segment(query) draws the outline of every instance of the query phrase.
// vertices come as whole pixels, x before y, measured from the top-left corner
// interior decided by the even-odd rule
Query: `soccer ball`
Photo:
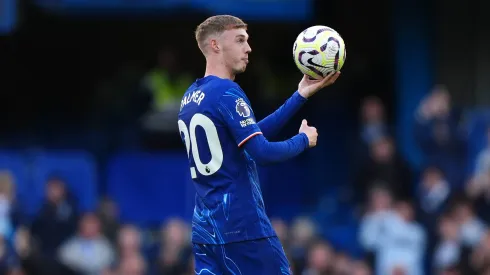
[[[328,27],[319,25],[310,27],[299,34],[293,46],[293,56],[296,65],[302,73],[307,75],[314,79],[322,79],[329,73],[332,71],[340,71],[346,59],[346,51],[344,42],[341,36],[334,30]]]

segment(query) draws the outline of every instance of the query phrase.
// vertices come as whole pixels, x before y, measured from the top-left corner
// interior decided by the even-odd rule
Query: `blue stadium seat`
[[[362,255],[362,250],[358,242],[358,227],[354,225],[349,225],[347,226],[338,226],[326,227],[324,231],[324,236],[332,245],[335,249],[346,252],[355,257]]]
[[[195,191],[190,178],[187,155],[183,153],[150,154],[144,153],[123,154],[116,156],[108,165],[108,195],[118,203],[122,222],[134,223],[143,226],[154,226],[161,223],[171,217],[179,217],[188,220],[192,217]]]
[[[48,152],[36,153],[33,159],[32,171],[33,189],[33,199],[35,203],[35,208],[31,211],[37,211],[41,205],[44,198],[44,189],[47,179],[52,175],[60,176],[67,181],[68,188],[72,195],[77,199],[77,203],[80,211],[94,211],[97,203],[97,168],[96,163],[90,154],[83,151],[63,151],[61,152]]]

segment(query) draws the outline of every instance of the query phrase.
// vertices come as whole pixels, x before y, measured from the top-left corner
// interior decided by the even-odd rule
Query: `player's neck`
[[[220,78],[227,79],[234,81],[235,77],[235,75],[229,71],[226,67],[221,64],[217,64],[213,62],[210,62],[210,60],[207,60],[205,73],[205,77],[211,75],[216,76]]]

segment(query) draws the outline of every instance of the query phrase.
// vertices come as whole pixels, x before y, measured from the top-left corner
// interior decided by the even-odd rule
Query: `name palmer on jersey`
[[[196,104],[200,105],[201,101],[205,98],[205,93],[200,90],[198,90],[191,93],[189,93],[186,97],[185,95],[181,101],[181,103],[180,110],[189,103],[192,102],[196,103]]]
[[[200,105],[201,101],[205,98],[205,93],[200,90],[198,90],[191,93],[189,93],[186,97],[185,95],[181,101],[181,103],[180,110],[188,104],[192,102],[197,103],[195,104]],[[244,98],[240,98],[235,102],[237,103],[236,108],[237,113],[239,113],[241,117],[246,117],[250,116],[250,110],[248,106],[243,99]],[[246,118],[248,119],[241,120],[240,123],[241,127],[245,127],[256,123],[253,118]]]

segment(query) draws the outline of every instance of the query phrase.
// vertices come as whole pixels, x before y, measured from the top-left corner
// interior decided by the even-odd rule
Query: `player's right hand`
[[[298,85],[298,90],[299,94],[305,98],[309,98],[321,89],[328,86],[332,85],[336,81],[340,74],[340,72],[332,71],[327,76],[320,80],[316,80],[310,79],[310,77],[306,75],[304,75],[302,79]]]
[[[318,132],[317,134],[317,129],[314,127],[308,126],[307,121],[306,119],[303,119],[302,123],[299,130],[299,133],[304,133],[307,135],[309,142],[309,146],[310,148],[316,146],[317,142]]]

